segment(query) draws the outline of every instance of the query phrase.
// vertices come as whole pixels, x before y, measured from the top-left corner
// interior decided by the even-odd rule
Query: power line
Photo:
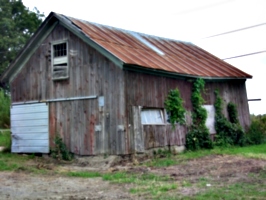
[[[226,32],[214,35],[203,38],[201,39],[206,39],[219,36],[232,33],[245,30],[247,29],[256,28],[256,27],[266,25],[266,23],[260,23],[262,24],[258,24],[251,26],[238,29]]]
[[[240,55],[232,57],[230,57],[222,59],[222,60],[226,60],[231,59],[242,57],[253,55],[262,53],[266,53],[266,50],[263,51],[255,52],[247,54]]]

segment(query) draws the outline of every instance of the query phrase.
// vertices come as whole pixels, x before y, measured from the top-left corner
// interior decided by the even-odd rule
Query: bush
[[[247,130],[246,139],[247,144],[253,145],[257,144],[261,144],[266,142],[266,115],[262,115],[256,116],[252,115],[251,118],[251,124],[248,131]]]
[[[55,146],[52,150],[51,148],[51,154],[53,158],[60,160],[64,160],[69,161],[73,159],[74,155],[70,152],[68,150],[65,144],[59,134],[56,134],[54,141]]]
[[[3,91],[5,90],[0,89],[0,128],[9,128],[10,126],[10,96]]]
[[[4,152],[11,152],[11,135],[10,131],[1,131],[0,134],[0,146],[3,146],[4,148]]]

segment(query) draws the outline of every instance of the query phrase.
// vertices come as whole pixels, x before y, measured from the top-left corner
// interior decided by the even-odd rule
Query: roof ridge
[[[141,32],[134,31],[126,29],[116,27],[108,25],[95,22],[89,21],[83,19],[67,16],[62,14],[58,14],[70,19],[74,19],[82,22],[89,23],[95,25],[99,27],[103,26],[105,28],[111,29],[115,29],[115,30],[127,33],[140,34],[142,36],[147,37],[151,37],[155,39],[161,39],[165,40],[178,42],[183,43],[189,44],[192,45],[196,45],[193,43],[188,41],[173,39],[174,38],[170,38],[154,35]]]

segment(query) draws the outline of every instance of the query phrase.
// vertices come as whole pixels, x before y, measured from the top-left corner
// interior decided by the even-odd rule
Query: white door
[[[37,103],[35,104],[12,105],[11,110],[11,124],[12,142],[12,146],[11,151],[15,153],[49,153],[49,121],[48,108],[48,104],[44,103]]]

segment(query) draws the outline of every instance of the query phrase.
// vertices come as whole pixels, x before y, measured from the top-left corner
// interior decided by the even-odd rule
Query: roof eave
[[[251,79],[252,77],[253,76],[247,77],[219,77],[201,76],[186,74],[184,74],[172,72],[156,69],[148,68],[136,65],[128,64],[124,64],[124,69],[130,71],[140,72],[145,73],[156,75],[169,77],[173,78],[190,79],[194,79],[201,78],[207,81],[211,81],[234,80],[242,80]]]
[[[23,67],[43,41],[52,31],[58,23],[66,28],[72,32],[81,39],[92,47],[94,48],[121,68],[122,68],[124,63],[118,58],[92,40],[86,35],[74,24],[68,18],[52,12],[49,15],[29,40],[16,57],[15,59],[3,73],[0,78],[0,82],[4,83],[8,81],[11,82],[18,74]]]

